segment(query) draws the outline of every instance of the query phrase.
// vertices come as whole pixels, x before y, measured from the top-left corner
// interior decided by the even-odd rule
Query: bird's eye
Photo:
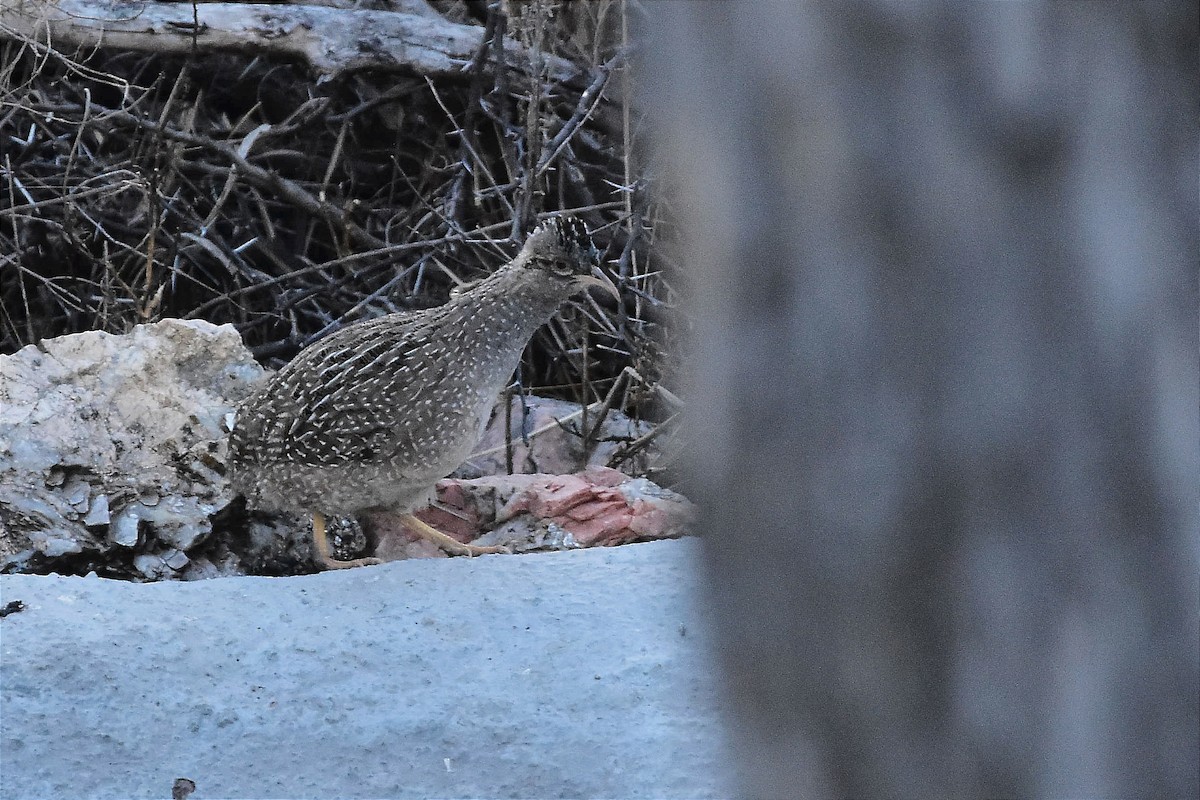
[[[575,276],[575,271],[572,266],[561,262],[554,262],[550,264],[550,270],[556,277],[569,278]]]

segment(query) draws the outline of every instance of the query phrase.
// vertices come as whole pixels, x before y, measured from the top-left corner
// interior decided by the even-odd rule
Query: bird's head
[[[591,286],[598,286],[619,299],[619,292],[610,280],[599,269],[600,254],[581,221],[577,218],[557,217],[541,223],[530,235],[524,244],[519,258],[527,268],[541,271],[551,284],[562,288],[568,296]]]

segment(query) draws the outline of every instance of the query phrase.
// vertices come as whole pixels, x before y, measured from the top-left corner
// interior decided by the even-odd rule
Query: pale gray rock
[[[695,604],[702,580],[694,568],[699,541],[679,540],[536,555],[406,561],[359,569],[285,578],[243,577],[139,584],[93,578],[23,575],[0,575],[0,600],[22,602],[25,609],[0,619],[0,744],[5,799],[167,797],[179,777],[196,782],[195,798],[328,798],[531,797],[709,798],[730,796],[719,726],[720,708],[706,646],[704,617]]]
[[[87,512],[83,518],[83,522],[85,526],[98,526],[110,524],[111,519],[107,494],[101,493],[95,496]]]
[[[112,523],[109,530],[110,540],[115,544],[122,547],[134,547],[138,541],[138,529],[140,518],[137,504],[132,504],[122,509]]]
[[[174,552],[190,549],[212,533],[211,516],[231,500],[221,475],[226,435],[220,421],[263,375],[232,326],[217,326],[201,321],[166,320],[136,327],[126,336],[89,332],[46,340],[0,359],[0,569],[8,571],[48,568],[65,555],[102,565],[113,546],[152,557],[141,562],[180,564]],[[170,565],[154,574],[175,574]]]
[[[515,474],[569,474],[594,466],[615,468],[632,475],[642,471],[658,457],[658,449],[652,446],[627,459],[623,455],[630,444],[653,431],[653,424],[633,419],[616,410],[609,411],[592,441],[585,446],[583,435],[583,417],[579,403],[535,396],[517,397],[509,398],[510,408],[506,419],[503,398],[498,402],[481,439],[470,458],[452,474],[457,478],[473,478],[507,473],[510,458]],[[594,410],[587,420],[589,428],[595,424],[596,414]]]

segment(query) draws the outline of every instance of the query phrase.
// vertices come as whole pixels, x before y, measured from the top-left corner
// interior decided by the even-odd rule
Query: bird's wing
[[[268,389],[270,399],[262,407],[269,419],[262,420],[258,440],[270,443],[264,460],[287,461],[316,467],[387,460],[406,447],[426,420],[412,409],[413,386],[436,384],[445,373],[445,361],[432,357],[427,344],[428,314],[409,320],[382,318],[354,325],[320,341],[302,353],[274,377]]]

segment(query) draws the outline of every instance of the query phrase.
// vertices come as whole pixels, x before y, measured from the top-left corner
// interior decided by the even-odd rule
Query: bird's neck
[[[548,321],[566,298],[545,291],[534,272],[514,264],[509,264],[481,281],[463,294],[451,301],[462,308],[465,326],[494,331],[506,338],[511,338],[519,353],[536,330]]]

